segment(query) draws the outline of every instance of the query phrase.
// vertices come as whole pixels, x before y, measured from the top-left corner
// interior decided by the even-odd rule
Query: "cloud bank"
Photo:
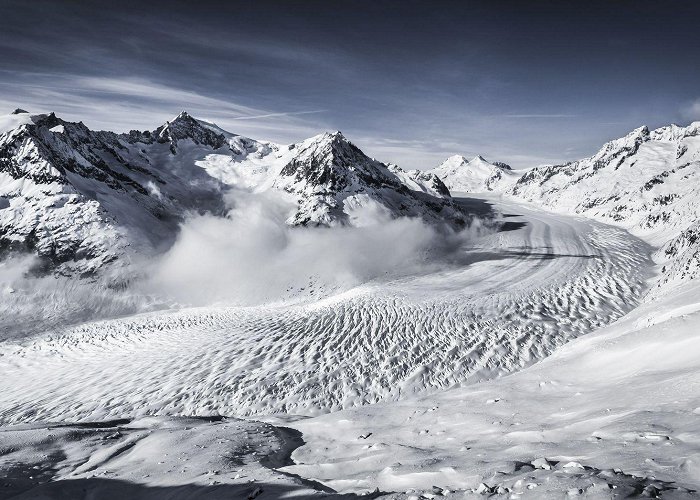
[[[318,297],[375,280],[385,280],[407,275],[429,272],[453,264],[462,247],[483,229],[477,221],[470,229],[458,233],[448,229],[429,226],[420,220],[407,218],[391,219],[375,207],[366,207],[362,214],[355,214],[363,223],[361,227],[310,228],[288,226],[285,222],[290,207],[261,193],[255,195],[236,193],[233,207],[226,218],[198,214],[185,221],[174,245],[150,270],[146,288],[147,292],[169,296],[183,303],[202,305],[221,302],[238,305],[251,305],[284,299]]]
[[[32,272],[37,259],[29,255],[16,256],[0,261],[0,339],[27,336],[72,324],[157,310],[195,306],[250,306],[283,302],[313,301],[362,286],[375,286],[389,280],[437,272],[449,267],[466,265],[466,250],[479,235],[491,231],[477,220],[468,228],[459,232],[444,227],[428,225],[417,218],[392,219],[379,206],[368,206],[353,215],[362,225],[358,227],[309,228],[288,226],[286,222],[291,207],[288,202],[273,196],[235,191],[229,199],[230,209],[227,216],[193,215],[184,221],[174,245],[163,254],[147,259],[133,257],[130,264],[90,279],[36,274]]]

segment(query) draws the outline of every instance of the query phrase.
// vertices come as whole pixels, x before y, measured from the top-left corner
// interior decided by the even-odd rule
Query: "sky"
[[[212,121],[231,132],[282,143],[293,143],[326,130],[338,130],[373,157],[408,168],[431,168],[452,154],[478,155],[522,168],[544,163],[558,163],[591,155],[605,142],[644,124],[651,127],[700,120],[700,2],[688,1],[465,1],[284,1],[174,2],[0,0],[0,114],[20,107],[32,112],[54,111],[63,118],[107,130],[153,129],[185,109],[194,116]]]

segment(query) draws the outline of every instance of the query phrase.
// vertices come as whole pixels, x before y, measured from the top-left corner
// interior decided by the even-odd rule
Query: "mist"
[[[88,279],[51,274],[45,275],[36,275],[35,268],[39,260],[35,255],[17,254],[0,261],[0,341],[12,338],[29,337],[34,334],[50,330],[59,331],[64,327],[98,319],[109,318],[172,307],[174,303],[165,301],[163,296],[151,295],[125,287],[114,287],[113,276]]]
[[[183,225],[174,246],[150,269],[146,290],[150,293],[164,294],[184,303],[199,305],[224,302],[234,305],[253,305],[272,301],[298,298],[319,297],[374,281],[388,280],[407,275],[429,272],[453,264],[461,248],[485,229],[477,219],[467,230],[457,232],[447,227],[432,227],[417,218],[392,219],[381,206],[370,204],[352,214],[354,226],[322,227],[292,227],[285,223],[290,207],[283,202],[264,195],[237,192],[231,197],[232,208],[226,217],[199,215],[190,217]]]
[[[392,218],[381,205],[368,205],[351,213],[353,226],[323,227],[291,227],[286,221],[293,205],[281,198],[235,190],[228,198],[229,210],[226,216],[190,215],[182,224],[174,245],[163,254],[146,257],[133,255],[119,266],[87,279],[52,274],[39,276],[32,272],[38,258],[31,255],[15,255],[0,262],[0,338],[25,337],[40,332],[85,322],[158,310],[211,305],[250,306],[273,303],[315,300],[363,285],[371,286],[402,277],[429,273],[465,264],[460,258],[475,238],[491,230],[476,218],[467,229],[456,231],[446,226],[433,226],[415,218]]]

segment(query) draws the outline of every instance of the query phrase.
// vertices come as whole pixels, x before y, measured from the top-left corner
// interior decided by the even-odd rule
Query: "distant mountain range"
[[[624,227],[657,247],[656,259],[663,271],[658,285],[662,288],[669,283],[681,283],[700,276],[700,121],[685,127],[671,125],[652,130],[644,126],[636,129],[625,136],[607,143],[593,156],[561,165],[547,165],[516,172],[499,163],[489,163],[479,156],[469,161],[460,156],[453,156],[430,172],[439,176],[451,191],[480,192],[491,191],[530,202],[550,210],[589,217]]]
[[[419,217],[427,222],[462,227],[471,217],[451,198],[450,192],[492,192],[531,202],[550,210],[587,216],[623,226],[658,247],[657,260],[664,270],[660,284],[695,278],[700,268],[700,121],[685,127],[672,125],[651,131],[642,126],[624,137],[606,143],[594,156],[562,165],[547,165],[516,172],[503,163],[454,155],[430,171],[407,170],[368,157],[339,132],[324,133],[295,144],[281,145],[238,136],[184,112],[152,131],[133,131],[123,134],[90,130],[82,123],[67,122],[52,114],[32,115],[20,109],[0,118],[0,255],[16,250],[28,250],[37,254],[46,268],[67,274],[89,274],[109,263],[121,263],[125,255],[155,253],[170,247],[187,213],[226,214],[226,198],[239,190],[255,193],[267,192],[290,203],[286,224],[305,226],[362,225],[361,209],[372,206],[389,217]]]

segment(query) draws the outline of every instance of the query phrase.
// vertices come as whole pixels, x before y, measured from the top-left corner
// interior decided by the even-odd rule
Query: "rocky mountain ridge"
[[[503,191],[506,195],[526,200],[549,209],[589,217],[624,227],[659,248],[655,258],[663,270],[657,285],[663,289],[667,283],[681,283],[700,276],[700,232],[698,222],[700,211],[700,122],[695,122],[685,127],[671,125],[652,130],[645,126],[637,128],[625,136],[607,143],[593,156],[562,165],[547,165],[533,168],[520,177],[514,185],[505,187]]]
[[[232,190],[269,191],[291,200],[287,223],[294,225],[353,225],[361,222],[354,214],[370,204],[389,217],[419,217],[429,222],[462,227],[469,218],[451,200],[448,192],[435,177],[416,173],[404,175],[369,157],[338,132],[322,134],[296,144],[284,146],[238,136],[184,112],[152,131],[134,131],[124,134],[91,130],[81,122],[67,122],[53,113],[35,116],[20,110],[0,118],[0,248],[4,253],[26,249],[39,255],[43,268],[57,268],[68,274],[88,274],[133,252],[143,256],[166,249],[175,239],[179,225],[190,212],[224,215],[229,205],[227,198]]]

